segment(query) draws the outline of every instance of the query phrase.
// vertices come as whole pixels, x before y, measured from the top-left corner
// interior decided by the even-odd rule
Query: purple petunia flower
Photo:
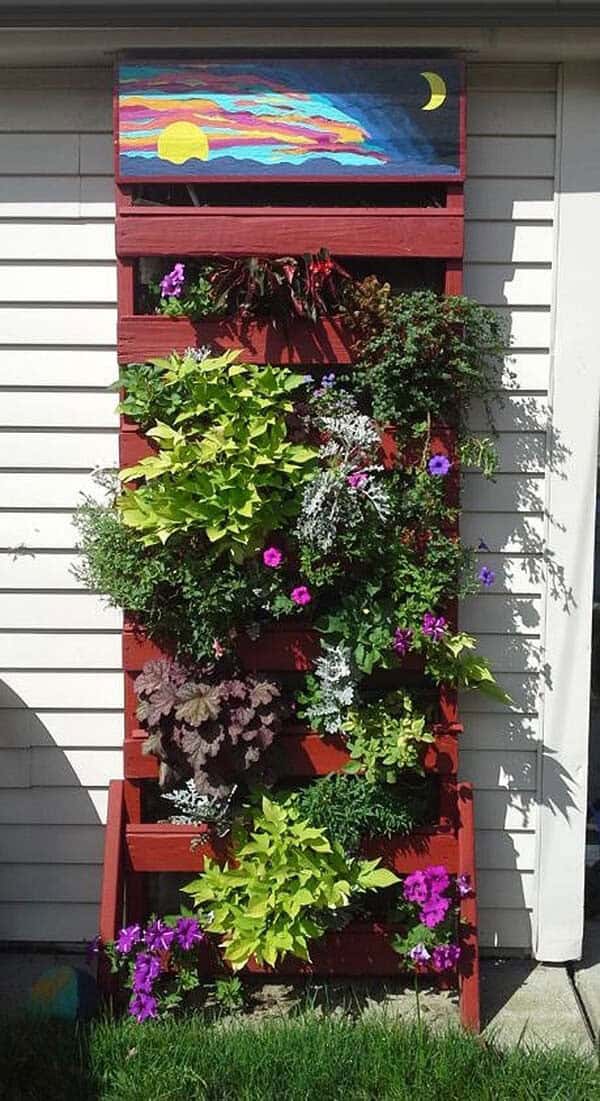
[[[160,290],[162,298],[173,297],[180,297],[182,288],[185,281],[185,269],[183,264],[179,262],[174,265],[172,270],[163,277],[160,284]]]
[[[471,894],[470,877],[465,874],[461,874],[456,877],[456,885],[458,893],[461,898],[466,897]]]
[[[160,976],[161,965],[158,957],[149,952],[140,952],[136,958],[134,963],[132,983],[133,990],[138,993],[151,993],[154,981]]]
[[[443,616],[437,617],[432,613],[428,612],[423,616],[422,625],[422,631],[426,636],[430,637],[432,641],[439,642],[442,638],[447,628],[447,621]]]
[[[450,905],[450,901],[443,897],[434,895],[431,899],[423,903],[420,915],[421,921],[429,928],[434,928],[444,920]]]
[[[321,378],[321,387],[325,390],[332,388],[335,384],[336,379],[334,374],[335,373],[331,372]]]
[[[198,921],[194,918],[182,917],[177,921],[175,929],[177,942],[183,950],[190,950],[194,945],[204,941],[204,935],[200,928]]]
[[[447,475],[451,467],[451,463],[445,455],[441,454],[436,454],[428,461],[428,470],[431,475],[438,476],[443,476]]]
[[[393,642],[393,648],[399,656],[405,656],[408,651],[410,650],[413,638],[413,633],[410,629],[398,627],[394,633]]]
[[[368,474],[363,471],[356,471],[347,476],[347,482],[350,487],[354,489],[361,489],[368,481]]]
[[[460,945],[454,944],[442,944],[437,946],[433,949],[432,956],[432,966],[435,971],[440,972],[453,968],[459,960],[461,953]]]
[[[140,941],[142,936],[140,924],[136,923],[130,926],[122,928],[118,935],[115,943],[115,947],[118,952],[122,954],[129,954],[135,945]]]
[[[290,594],[292,601],[300,606],[304,606],[311,602],[312,596],[307,586],[302,585],[294,588]]]
[[[408,954],[410,959],[416,964],[424,966],[431,960],[431,955],[423,943],[419,943],[410,950]]]
[[[407,876],[403,885],[403,891],[404,897],[407,901],[421,904],[425,902],[429,896],[429,885],[425,873],[421,871],[417,871]]]
[[[175,930],[171,927],[167,925],[159,919],[149,924],[146,929],[144,936],[144,940],[149,949],[155,951],[168,950],[171,946],[175,937]]]
[[[430,866],[425,870],[425,874],[429,882],[431,893],[436,894],[441,893],[449,887],[450,883],[450,878],[445,867],[441,865],[439,866]]]
[[[489,587],[493,585],[495,581],[495,572],[487,566],[483,566],[478,575],[478,579],[485,587]]]
[[[264,565],[271,568],[278,568],[282,562],[283,556],[281,551],[276,546],[270,546],[264,550],[262,557]]]
[[[156,998],[146,993],[141,992],[134,994],[129,1003],[129,1013],[136,1018],[139,1024],[151,1018],[156,1018],[158,1004]]]

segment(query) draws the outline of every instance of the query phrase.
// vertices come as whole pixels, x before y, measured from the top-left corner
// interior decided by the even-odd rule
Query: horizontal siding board
[[[111,633],[52,633],[8,632],[0,629],[0,668],[27,669],[120,669],[122,661],[122,646],[120,632]]]
[[[535,899],[535,877],[530,872],[519,872],[512,870],[480,870],[478,874],[478,897],[479,903],[483,909],[494,907],[519,910],[533,907]]]
[[[6,349],[2,347],[0,333],[0,386],[27,387],[23,400],[26,400],[28,388],[48,387],[106,388],[118,378],[116,351],[75,347],[39,348],[23,347]],[[6,402],[8,395],[3,394],[0,403],[0,410]],[[39,426],[45,428],[52,426],[44,422]],[[77,427],[72,422],[64,427]],[[63,394],[61,405],[67,398]],[[115,416],[114,427],[118,423]]]
[[[91,672],[79,671],[71,672],[55,671],[51,672],[0,670],[0,708],[26,707],[35,709],[40,708],[59,710],[63,708],[96,709],[122,709],[124,689],[122,673],[98,671]]]
[[[506,356],[502,384],[507,391],[547,391],[549,384],[550,357],[548,352],[543,350],[530,350],[511,353]]]
[[[495,426],[498,431],[519,432],[535,432],[546,431],[548,420],[548,409],[547,398],[541,395],[534,395],[515,393],[506,393],[501,396],[501,401],[494,406],[493,413]],[[475,432],[489,432],[489,419],[483,404],[475,400],[469,409],[468,420],[470,429]]]
[[[514,556],[482,553],[478,555],[477,566],[486,566],[495,572],[493,587],[495,593],[503,592],[517,594],[534,594],[542,591],[544,576],[544,564],[541,556]],[[482,588],[481,598],[485,600],[491,590]]]
[[[542,604],[539,597],[521,597],[496,594],[488,594],[484,600],[480,597],[467,597],[461,603],[459,609],[459,620],[461,629],[476,634],[494,634],[505,633],[517,635],[522,634],[529,635],[538,633],[540,629]]]
[[[541,643],[535,639],[500,634],[483,636],[477,650],[490,661],[493,670],[500,673],[511,672],[532,672],[539,671],[541,664]]]
[[[554,89],[549,91],[531,92],[527,95],[527,109],[523,109],[523,95],[518,91],[486,91],[479,89],[469,96],[468,105],[468,135],[534,135],[538,137],[544,135],[554,137],[556,125],[556,94]]]
[[[474,176],[527,177],[552,177],[554,172],[555,137],[541,136],[506,137],[491,135],[483,137],[470,137],[467,143],[467,150],[469,173]],[[90,170],[82,166],[85,172]]]
[[[86,175],[105,175],[112,170],[113,160],[113,144],[112,133],[82,133],[80,141],[80,171]],[[111,121],[107,120],[109,126]]]
[[[539,675],[534,673],[503,673],[498,675],[497,680],[500,685],[511,698],[510,708],[514,713],[535,714],[539,711],[541,685]],[[462,714],[468,714],[471,710],[484,713],[495,712],[504,713],[507,705],[501,701],[485,696],[482,692],[464,693],[461,703]]]
[[[515,513],[482,513],[475,510],[461,512],[460,526],[463,543],[477,548],[482,539],[492,552],[515,553],[542,553],[544,544],[544,520],[542,514],[530,515]]]
[[[551,266],[532,266],[494,263],[467,263],[464,270],[464,293],[488,305],[499,306],[550,306],[552,299],[552,291],[553,283]]]
[[[499,434],[494,441],[498,457],[498,473],[535,473],[540,474],[544,473],[546,464],[546,437],[544,433],[510,433],[506,432]]]
[[[464,718],[464,728],[460,741],[460,748],[473,751],[490,749],[495,750],[535,750],[541,737],[540,722],[537,716],[514,715],[508,709],[502,714],[484,714],[477,712],[467,713]],[[485,644],[480,648],[485,652]],[[484,644],[488,640],[484,638]]]
[[[492,179],[470,176],[465,183],[465,217],[466,221],[488,219],[496,221],[550,221],[554,216],[554,182],[553,177],[542,179],[516,178],[500,178]]]
[[[520,792],[512,790],[486,791],[484,798],[474,798],[474,808],[476,828],[482,830],[492,829],[501,830],[532,830],[537,828],[537,809],[535,795],[532,791]]]
[[[20,791],[7,788],[0,788],[0,824],[78,825],[103,824],[106,820],[108,789],[99,787],[87,790],[72,782],[64,787],[46,788],[32,788]]]
[[[491,831],[479,831],[476,836],[476,859],[478,868],[490,871],[501,870],[532,871],[535,867],[536,849],[536,837],[534,831],[526,832],[489,830]]]
[[[114,346],[116,339],[116,309],[105,306],[71,308],[65,307],[43,308],[34,306],[27,308],[0,306],[0,330],[4,342],[8,344],[49,344]]]
[[[0,167],[0,218],[16,220],[70,220],[81,219],[90,220],[99,219],[105,221],[114,217],[115,209],[113,177],[50,175],[40,176],[22,175],[2,175]]]
[[[32,512],[6,511],[0,513],[0,550],[10,549],[17,550],[25,548],[42,549],[73,549],[78,543],[78,533],[72,521],[72,515],[67,512]]]
[[[0,902],[0,940],[65,943],[88,942],[98,933],[98,902],[87,903],[77,902],[42,903],[36,901],[36,904],[13,902]]]
[[[31,303],[107,303],[114,304],[116,300],[116,267],[111,264],[18,264],[0,264],[0,302],[19,303],[23,301],[25,287],[27,300]]]
[[[549,348],[551,341],[551,313],[549,308],[545,307],[513,308],[509,307],[495,306],[495,311],[502,320],[508,346],[518,348]],[[480,300],[483,296],[477,295]]]
[[[500,63],[482,63],[470,62],[467,67],[467,88],[469,95],[478,92],[524,92],[522,99],[524,110],[529,96],[536,91],[555,91],[557,76],[557,65],[545,63],[516,63],[512,62]]]
[[[98,903],[100,895],[100,875],[97,865],[88,866],[84,864],[53,865],[39,864],[34,870],[31,866],[15,863],[3,865],[3,882],[2,903],[18,902],[41,903],[51,902],[62,903]]]
[[[525,223],[506,221],[470,221],[465,226],[465,263],[516,264],[551,263],[553,256],[554,229],[550,223]]]
[[[508,910],[479,908],[478,915],[479,937],[480,948],[497,950],[506,949],[529,951],[532,943],[532,913],[526,910]]]
[[[108,786],[111,780],[122,776],[122,751],[114,748],[73,749],[47,746],[33,748],[29,751],[31,759],[30,772],[32,786],[47,787],[63,787],[71,783],[73,775],[82,787],[99,786]],[[2,750],[0,754],[0,761],[5,754],[23,752],[18,750]]]
[[[465,508],[472,511],[476,509],[481,513],[522,512],[533,513],[544,511],[544,475],[496,474],[494,481],[486,480],[480,474],[466,473],[464,477],[464,486],[462,500]]]
[[[64,593],[0,593],[0,622],[4,629],[11,628],[30,630],[45,629],[72,630],[118,630],[122,623],[122,612],[118,609],[109,607],[101,597],[75,591]]]
[[[36,138],[40,130],[40,109],[43,96],[43,118],[44,136],[53,132],[105,131],[112,112],[112,97],[110,83],[103,89],[54,88],[51,95],[44,95],[44,89],[36,79],[33,87],[21,88],[0,87],[0,146],[5,133],[12,131],[24,132]]]
[[[110,261],[115,259],[114,225],[112,221],[98,222],[82,220],[41,223],[37,221],[16,221],[4,221],[1,227],[0,240],[0,258],[5,260],[42,261],[78,260],[85,261]]]
[[[32,550],[18,553],[0,553],[0,589],[6,590],[15,589],[33,590],[72,589],[86,588],[73,574],[74,568],[81,564],[81,556],[76,554],[37,553]]]
[[[118,434],[116,426],[114,432],[80,433],[67,431],[59,432],[44,431],[36,432],[26,432],[0,431],[0,468],[39,468],[44,458],[51,459],[53,469],[88,469],[96,467],[113,467],[118,465]],[[4,523],[0,529],[4,531]]]
[[[478,750],[473,751],[461,750],[460,767],[461,777],[472,782],[478,790],[496,790],[505,789],[523,791],[535,791],[537,779],[536,775],[537,757],[535,752],[515,750]],[[35,768],[32,761],[32,773]]]
[[[39,133],[0,133],[0,159],[3,175],[19,175],[26,174],[44,176],[48,174],[77,175],[79,170],[79,138],[77,134],[53,134]]]
[[[118,748],[122,746],[124,732],[123,717],[120,712],[96,711],[45,711],[38,713],[27,709],[10,708],[0,711],[0,726],[3,748],[26,748],[34,746],[51,746],[75,748]]]
[[[0,865],[14,864],[18,859],[20,865],[43,864],[80,864],[97,865],[102,864],[104,836],[101,825],[77,826],[5,825],[0,829]],[[5,868],[0,874],[5,875]]]
[[[93,496],[99,498],[98,488],[90,474],[83,473],[63,472],[58,473],[48,470],[35,473],[6,473],[0,472],[0,499],[6,509],[18,508],[26,500],[29,507],[36,509],[49,508],[73,509],[82,503],[82,494]]]
[[[63,428],[73,430],[79,428],[107,428],[118,429],[117,396],[114,392],[94,392],[84,389],[78,392],[54,390],[50,391],[20,390],[8,391],[0,394],[0,426],[8,428]]]

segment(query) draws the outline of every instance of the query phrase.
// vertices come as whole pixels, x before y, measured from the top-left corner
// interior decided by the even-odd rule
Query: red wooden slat
[[[352,361],[350,334],[337,319],[324,319],[316,323],[298,321],[291,323],[287,331],[268,322],[206,321],[195,323],[187,318],[172,318],[160,316],[132,316],[120,311],[118,323],[118,356],[121,363],[137,362],[168,355],[173,351],[183,353],[187,347],[210,346],[216,353],[234,348],[240,350],[240,361],[262,364],[268,363],[316,365],[347,364]]]
[[[277,757],[283,777],[304,778],[320,776],[343,769],[349,759],[343,738],[335,735],[324,738],[312,732],[295,734],[283,732],[273,745],[273,752]],[[460,727],[449,729],[437,727],[435,742],[425,748],[423,765],[426,770],[449,776],[455,775],[457,768],[457,734],[461,731]],[[158,776],[158,761],[154,756],[144,754],[141,749],[146,736],[146,731],[135,730],[132,735],[127,737],[124,744],[124,767],[126,777],[130,780],[156,780]]]
[[[105,943],[114,940],[122,923],[125,885],[125,815],[124,782],[120,780],[112,780],[109,786],[107,820],[104,843],[104,851],[99,924],[100,939]],[[116,976],[111,973],[108,960],[102,953],[99,961],[98,972],[98,986],[105,997],[117,995]]]
[[[198,208],[180,215],[157,213],[152,217],[141,215],[133,207],[131,213],[124,212],[117,220],[117,256],[122,257],[161,255],[193,256],[298,254],[317,251],[325,245],[333,254],[341,256],[371,256],[454,259],[463,256],[463,217],[444,208],[353,208],[305,209],[298,212],[276,209],[261,213],[258,209],[232,208],[225,212],[212,208]]]
[[[468,876],[472,890],[468,896],[462,899],[460,908],[461,926],[460,933],[461,957],[459,961],[459,982],[461,1019],[463,1026],[477,1033],[480,1031],[480,1003],[477,900],[476,890],[475,835],[473,804],[473,790],[471,784],[461,783],[458,790],[459,817],[458,840],[458,854],[459,872]]]

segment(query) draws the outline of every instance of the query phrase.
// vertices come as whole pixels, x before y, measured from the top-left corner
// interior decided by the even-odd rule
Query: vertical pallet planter
[[[179,256],[300,255],[324,247],[345,260],[354,257],[390,261],[434,261],[446,294],[462,293],[464,215],[463,174],[449,180],[433,175],[442,198],[434,205],[402,205],[401,186],[424,187],[428,177],[421,175],[398,183],[398,205],[371,205],[185,206],[135,202],[137,185],[122,180],[116,184],[116,241],[118,264],[118,357],[121,365],[209,344],[216,350],[238,348],[245,362],[332,366],[352,363],[352,337],[338,318],[294,322],[285,333],[266,321],[243,322],[235,318],[194,323],[190,319],[137,314],[135,281],[138,262],[144,257]],[[101,937],[113,939],[120,921],[144,918],[143,877],[152,872],[198,872],[206,855],[223,859],[225,848],[200,827],[143,822],[142,787],[157,778],[157,762],[140,751],[144,734],[136,728],[133,680],[145,662],[161,653],[127,622],[123,634],[123,665],[126,684],[124,780],[111,782],[101,908]],[[475,886],[472,790],[458,781],[458,716],[455,692],[440,693],[440,723],[435,729],[435,740],[425,755],[425,767],[438,774],[441,794],[439,822],[410,836],[367,842],[364,854],[379,856],[400,874],[437,864],[444,864],[450,873],[468,875]],[[401,972],[399,957],[390,949],[385,929],[372,924],[328,935],[314,946],[312,965],[285,959],[278,974],[391,975]],[[314,631],[296,627],[267,631],[259,643],[242,642],[239,655],[247,669],[307,671],[319,650]],[[286,773],[292,777],[320,776],[341,769],[348,760],[343,741],[295,728],[284,734]],[[475,894],[461,900],[462,955],[458,970],[462,1021],[471,1029],[479,1029],[479,992]],[[120,465],[129,466],[149,451],[135,424],[122,417],[120,436]],[[461,101],[461,165],[464,158],[464,92]],[[443,432],[438,442],[441,449],[449,447]],[[368,203],[370,183],[364,181],[364,197]],[[395,444],[388,438],[389,459]]]

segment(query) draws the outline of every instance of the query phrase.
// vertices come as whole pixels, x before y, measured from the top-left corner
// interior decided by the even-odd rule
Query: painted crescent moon
[[[426,71],[419,74],[428,82],[431,94],[429,100],[421,109],[425,111],[432,111],[441,107],[444,103],[447,97],[447,87],[445,81],[440,75],[433,72]]]

